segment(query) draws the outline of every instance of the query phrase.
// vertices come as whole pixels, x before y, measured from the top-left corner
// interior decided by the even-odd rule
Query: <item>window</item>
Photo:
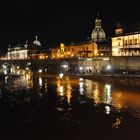
[[[135,39],[134,42],[134,44],[137,44],[137,39]]]

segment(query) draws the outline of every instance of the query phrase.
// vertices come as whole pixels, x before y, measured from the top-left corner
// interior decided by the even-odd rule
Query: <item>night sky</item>
[[[126,28],[127,32],[131,31],[140,30],[140,18],[139,5],[137,2],[129,3],[122,3],[122,1],[112,1],[112,3],[106,1],[102,1],[98,0],[98,2],[93,0],[92,1],[88,0],[84,1],[72,1],[74,0],[69,1],[65,0],[66,1],[57,1],[51,0],[42,1],[18,0],[5,1],[0,5],[0,42],[1,50],[8,48],[8,44],[14,45],[18,43],[23,43],[27,40],[34,41],[34,35],[38,35],[43,47],[53,47],[57,45],[61,42],[67,43],[74,42],[86,41],[88,37],[90,37],[91,33],[94,28],[94,21],[98,11],[102,21],[102,26],[105,31],[107,35],[111,37],[114,33],[114,28],[118,22],[122,22]],[[46,3],[50,1],[52,3]]]

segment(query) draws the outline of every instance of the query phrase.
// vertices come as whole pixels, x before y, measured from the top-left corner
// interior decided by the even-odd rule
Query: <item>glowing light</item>
[[[95,101],[96,104],[100,103],[99,90],[98,84],[96,82],[95,87],[95,89],[93,91],[93,97]]]
[[[39,73],[42,73],[42,69],[39,69]]]
[[[105,95],[104,99],[106,100],[104,100],[106,104],[110,104],[112,100],[111,93],[111,85],[107,84],[106,84],[104,89]]]
[[[61,79],[63,78],[64,74],[62,73],[60,73],[59,76]]]
[[[87,61],[91,61],[93,59],[91,58],[87,58]]]
[[[113,121],[112,128],[119,128],[119,127],[122,122],[122,117],[118,117],[118,119],[117,117],[114,123]]]
[[[69,66],[67,65],[62,65],[63,68],[67,68]]]
[[[105,106],[105,112],[106,114],[110,114],[110,106]]]
[[[43,86],[43,82],[41,77],[39,77],[39,86],[42,87]]]
[[[107,96],[110,96],[111,94],[111,85],[107,84],[105,85]]]
[[[7,70],[4,70],[4,74],[6,75],[7,74]]]
[[[109,59],[109,57],[107,57],[102,59],[105,61],[108,61]]]
[[[110,70],[111,69],[111,65],[107,65],[107,69]]]
[[[59,89],[60,95],[63,96],[64,95],[63,90],[64,92],[63,86],[60,86]]]
[[[18,76],[20,73],[19,69],[17,72]]]
[[[26,67],[26,70],[29,70],[29,67]]]
[[[2,66],[5,70],[7,67],[6,65],[2,65]]]
[[[79,70],[83,70],[83,67],[79,67]]]
[[[8,83],[8,78],[10,77],[6,76],[5,77],[5,83]]]
[[[83,81],[83,78],[79,78],[79,81]]]
[[[84,91],[83,87],[84,83],[83,82],[79,82],[79,90],[81,95],[85,94],[82,92]]]
[[[26,75],[26,79],[28,82],[29,78],[29,75],[27,73]]]

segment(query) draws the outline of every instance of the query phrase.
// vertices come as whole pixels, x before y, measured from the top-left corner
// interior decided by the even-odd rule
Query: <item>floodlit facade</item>
[[[92,30],[91,39],[92,40],[95,42],[98,42],[106,40],[106,35],[103,29],[102,30],[101,22],[101,18],[100,20],[99,15],[97,15],[97,17],[95,21],[95,27],[93,31]]]
[[[37,35],[36,38],[34,42],[32,43],[28,43],[28,41],[26,41],[25,45],[23,45],[19,44],[14,47],[9,46],[7,54],[7,59],[10,60],[15,60],[19,59],[17,60],[30,59],[45,59],[47,58],[46,54],[40,52],[41,43],[40,42],[38,39]]]
[[[15,47],[13,48],[8,48],[7,57],[9,59],[28,59],[29,55],[28,56],[29,52],[27,48]]]
[[[112,37],[112,56],[140,56],[140,32],[136,32],[128,33],[124,34],[123,31],[124,30],[121,26],[120,28],[115,29],[116,36],[114,37]]]
[[[96,74],[105,71],[106,67],[109,62],[110,61],[109,56],[111,56],[111,46],[108,40],[106,40],[106,36],[104,31],[102,28],[101,24],[101,20],[98,16],[95,20],[95,27],[92,32],[91,35],[91,39],[88,41],[77,43],[72,43],[68,45],[66,44],[61,43],[58,47],[52,49],[51,54],[51,58],[52,60],[56,60],[58,65],[62,60],[62,64],[64,60],[65,63],[62,65],[60,65],[61,69],[61,71],[65,72],[72,71],[70,72],[75,73],[77,72],[83,74]],[[66,64],[67,62],[67,66]]]
[[[51,53],[51,57],[52,59],[67,58],[73,58],[77,57],[75,58],[82,57],[92,57],[97,56],[97,44],[93,42],[92,43],[90,42],[83,42],[85,43],[73,44],[69,45],[65,45],[62,43],[61,42],[60,47],[52,49]]]

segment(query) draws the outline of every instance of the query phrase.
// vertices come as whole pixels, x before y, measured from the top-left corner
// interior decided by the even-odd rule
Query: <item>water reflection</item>
[[[72,93],[72,89],[69,77],[64,78],[66,79],[62,78],[64,79],[59,79],[58,77],[57,82],[57,94],[60,96],[65,96],[67,100],[67,101],[70,105],[72,96],[71,93]]]
[[[84,110],[83,107],[86,104],[88,104],[88,101],[92,101],[92,106],[88,106],[90,107],[87,110],[90,108],[90,110],[94,109],[98,111],[93,113],[97,114],[95,113],[100,112],[105,116],[109,118],[114,114],[113,119],[110,119],[110,127],[114,128],[118,128],[122,125],[124,120],[126,119],[122,114],[124,110],[131,116],[135,117],[136,118],[140,118],[140,94],[139,90],[133,90],[131,91],[127,89],[123,89],[116,87],[111,84],[106,83],[102,83],[85,79],[65,76],[62,78],[41,77],[40,75],[35,77],[30,71],[24,71],[22,76],[18,78],[16,78],[12,81],[9,80],[9,77],[5,77],[5,82],[7,85],[10,81],[13,84],[9,84],[9,89],[12,91],[21,89],[36,89],[32,92],[52,94],[52,88],[58,98],[59,106],[62,110],[67,104],[69,108],[75,107],[75,104],[71,101],[79,101],[79,107],[81,104],[81,110]],[[87,99],[89,100],[82,100],[84,99],[82,98]]]
[[[122,122],[122,117],[119,116],[119,118],[118,116],[112,124],[112,128],[119,128]]]
[[[82,96],[84,93],[84,87],[83,86],[84,84],[81,80],[79,83],[79,91]]]
[[[39,77],[39,84],[40,88],[43,86],[42,77]]]
[[[22,75],[20,80],[21,84],[28,88],[32,88],[33,86],[33,75],[31,71],[26,72],[24,71],[23,70],[23,75]]]
[[[98,83],[94,83],[93,94],[94,95],[90,98],[93,98],[95,102],[95,104],[97,104],[101,102],[100,97],[99,89],[98,85],[99,87]]]

